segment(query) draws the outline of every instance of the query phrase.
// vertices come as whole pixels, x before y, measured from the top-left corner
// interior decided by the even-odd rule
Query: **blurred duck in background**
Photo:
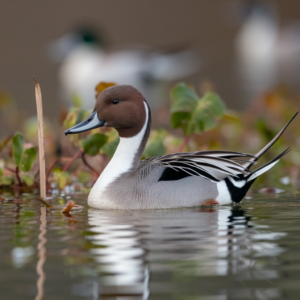
[[[259,93],[266,91],[276,84],[281,83],[294,86],[299,85],[300,65],[300,22],[295,22],[291,23],[287,26],[282,26],[279,21],[277,10],[273,2],[252,0],[242,2],[239,6],[239,17],[241,17],[242,25],[237,35],[236,42],[236,47],[238,58],[238,64],[239,72],[243,80],[245,90],[248,92],[251,99]]]
[[[50,54],[53,60],[61,63],[59,71],[59,78],[62,89],[63,97],[70,105],[72,97],[77,96],[82,100],[83,108],[87,109],[94,106],[95,98],[95,88],[98,83],[102,81],[107,82],[114,82],[118,84],[128,84],[132,85],[142,92],[148,100],[152,109],[156,109],[161,105],[163,101],[168,100],[168,88],[167,84],[172,81],[180,79],[199,71],[199,63],[197,58],[193,51],[189,49],[185,49],[177,51],[167,52],[160,51],[147,46],[131,46],[121,50],[107,51],[102,40],[98,38],[96,33],[91,29],[82,29],[67,34],[51,44],[50,49]]]

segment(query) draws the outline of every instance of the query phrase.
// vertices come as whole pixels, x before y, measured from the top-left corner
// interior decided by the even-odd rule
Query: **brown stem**
[[[188,144],[190,136],[185,136],[183,140],[181,146],[180,144],[179,152],[183,152],[184,149],[187,144]]]
[[[58,159],[61,161],[69,161],[73,158],[71,157],[63,157],[63,156]]]
[[[82,151],[81,157],[84,164],[90,169],[99,177],[101,175],[91,166],[90,166],[85,157],[85,153],[83,152]]]
[[[15,172],[16,176],[19,186],[22,186],[21,180],[19,174],[19,169],[20,168],[16,167],[16,171]]]
[[[47,171],[46,176],[46,183],[48,183],[48,181],[50,174],[52,170],[56,164],[57,162],[58,164],[59,159],[58,159],[54,160],[54,161],[50,166]]]
[[[6,166],[5,165],[5,169],[13,173],[17,173],[16,172],[15,170],[10,168]]]
[[[77,153],[72,157],[68,164],[67,163],[63,169],[63,171],[66,171],[77,158],[81,155],[82,151],[79,149]]]

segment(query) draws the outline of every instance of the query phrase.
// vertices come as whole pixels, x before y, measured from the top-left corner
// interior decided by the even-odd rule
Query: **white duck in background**
[[[199,68],[198,59],[192,50],[187,49],[180,51],[165,53],[153,49],[149,47],[133,47],[117,51],[109,52],[105,51],[92,30],[82,30],[70,33],[64,36],[51,45],[50,50],[51,55],[54,60],[62,62],[59,72],[59,78],[63,91],[63,96],[69,103],[73,96],[75,95],[82,99],[83,107],[87,109],[94,106],[95,96],[95,88],[98,83],[102,81],[107,82],[114,82],[118,84],[129,84],[138,88],[146,97],[152,101],[148,104],[153,108],[157,108],[160,105],[162,100],[168,99],[168,90],[166,84],[171,81],[180,79],[196,72]]]
[[[271,88],[278,83],[295,84],[300,83],[299,79],[300,67],[300,26],[297,22],[281,28],[275,5],[268,1],[253,1],[244,1],[240,8],[243,22],[236,39],[236,47],[238,58],[238,63],[239,71],[244,83],[244,87],[252,97]]]

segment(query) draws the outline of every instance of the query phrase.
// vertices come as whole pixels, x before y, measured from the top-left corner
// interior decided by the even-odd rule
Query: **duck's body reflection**
[[[101,288],[99,288],[99,294],[103,296],[114,295],[120,297],[136,296],[142,299],[147,299],[149,294],[148,287],[148,282],[149,276],[147,267],[144,260],[145,256],[145,251],[142,246],[140,241],[139,232],[134,224],[134,218],[130,219],[130,214],[124,214],[118,211],[104,211],[93,209],[89,209],[88,213],[89,221],[89,225],[94,226],[90,230],[96,234],[89,237],[97,247],[91,250],[99,264],[99,269],[101,276]]]
[[[88,213],[90,229],[94,234],[87,236],[96,247],[90,250],[98,263],[97,269],[100,274],[100,285],[97,292],[104,298],[114,296],[118,299],[148,299],[151,290],[170,290],[170,282],[175,289],[179,286],[175,281],[184,281],[188,278],[201,284],[198,276],[222,276],[236,273],[242,267],[250,267],[254,262],[250,259],[246,259],[241,256],[239,249],[247,250],[251,243],[248,231],[250,218],[239,208],[223,207],[218,209],[190,209],[143,211],[105,211],[93,209],[89,209]],[[172,278],[166,278],[171,274]],[[151,281],[149,288],[149,277]]]

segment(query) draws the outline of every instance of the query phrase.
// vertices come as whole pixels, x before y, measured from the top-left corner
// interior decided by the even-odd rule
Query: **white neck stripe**
[[[98,201],[101,197],[101,193],[104,192],[105,188],[117,178],[131,169],[136,158],[136,155],[139,149],[145,134],[147,128],[149,117],[149,112],[147,104],[144,101],[144,105],[146,113],[146,119],[143,127],[137,135],[128,138],[120,137],[120,142],[112,158],[107,166],[101,174],[92,189],[89,195],[88,201]]]

